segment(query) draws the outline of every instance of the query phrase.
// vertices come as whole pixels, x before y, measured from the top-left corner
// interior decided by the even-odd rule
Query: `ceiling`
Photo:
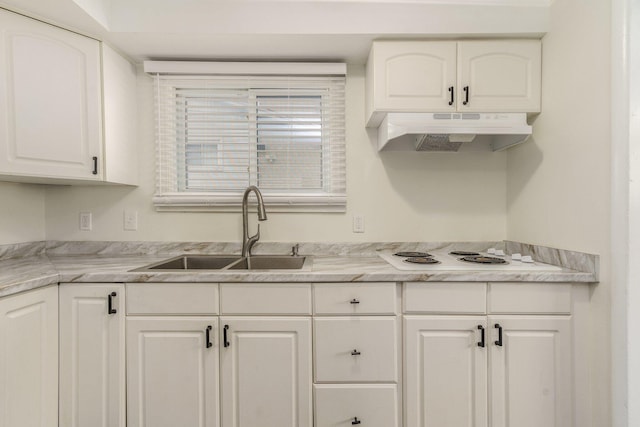
[[[548,31],[550,0],[278,0],[0,0],[0,6],[44,20],[105,41],[137,62],[147,59],[269,60],[345,61],[351,63],[365,63],[372,39],[417,39],[514,37],[539,38]]]

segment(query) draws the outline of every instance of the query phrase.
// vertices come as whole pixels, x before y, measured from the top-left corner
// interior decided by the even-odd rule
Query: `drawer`
[[[567,283],[514,283],[489,283],[488,306],[488,312],[494,314],[567,314],[571,312],[571,284]]]
[[[218,314],[219,310],[219,290],[217,284],[207,283],[127,283],[126,288],[126,306],[128,315],[164,314],[173,315],[195,315]]]
[[[361,422],[360,426],[373,427],[398,427],[398,408],[397,387],[393,384],[385,384],[383,385],[314,385],[315,397],[315,427],[352,427],[357,420]]]
[[[315,314],[392,314],[396,314],[396,283],[380,282],[382,283],[326,283],[314,284],[314,308]]]
[[[421,283],[405,283],[404,287],[403,308],[405,313],[443,313],[466,314],[486,314],[486,283],[470,282],[423,282]]]
[[[397,324],[396,317],[354,317],[343,317],[319,318],[314,319],[314,334],[315,378],[317,382],[395,382],[397,378]]]
[[[221,313],[227,315],[262,315],[266,314],[289,315],[310,315],[312,311],[311,300],[311,285],[306,283],[224,283],[221,286]]]

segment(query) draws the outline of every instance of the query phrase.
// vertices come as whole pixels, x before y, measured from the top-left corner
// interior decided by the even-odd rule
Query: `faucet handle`
[[[294,244],[296,245],[292,246],[291,255],[292,256],[298,256],[299,254],[299,244]]]

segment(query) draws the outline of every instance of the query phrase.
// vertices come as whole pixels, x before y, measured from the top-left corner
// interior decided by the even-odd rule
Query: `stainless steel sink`
[[[260,270],[283,269],[301,269],[304,265],[307,257],[303,256],[279,256],[255,255],[248,258],[245,258],[229,266],[229,270]]]
[[[133,271],[154,271],[177,272],[184,272],[196,270],[283,270],[300,269],[310,266],[310,260],[305,256],[259,255],[246,258],[240,256],[226,255],[182,255],[132,270]]]
[[[240,256],[212,255],[184,255],[165,260],[133,271],[162,270],[217,270],[222,269],[227,266],[242,259]]]

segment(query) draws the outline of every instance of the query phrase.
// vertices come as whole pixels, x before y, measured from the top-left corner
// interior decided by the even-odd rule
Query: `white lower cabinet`
[[[509,293],[515,292],[519,285],[528,295],[526,302],[515,298],[503,305],[505,285],[491,286],[487,301],[489,307],[498,307],[501,312],[514,314],[462,315],[442,310],[440,315],[406,315],[404,322],[405,427],[542,427],[583,427],[576,419],[586,408],[574,384],[579,384],[587,373],[573,356],[573,347],[581,345],[576,337],[583,334],[573,330],[575,317],[584,318],[584,313],[577,302],[583,295],[579,292],[564,305],[557,302],[566,300],[567,293],[572,294],[571,285],[557,284],[555,288],[533,284],[512,284]],[[462,287],[452,286],[451,297],[464,298],[473,295],[475,291],[466,295]],[[430,284],[423,284],[422,297],[429,298]],[[441,296],[441,286],[433,286],[434,293]],[[429,306],[429,310],[438,311],[438,307]],[[459,311],[464,312],[468,307],[462,307]],[[531,315],[536,312],[546,314]]]
[[[221,391],[222,427],[312,427],[311,352],[311,319],[295,317],[240,317],[226,316],[220,318],[222,344],[221,353]]]
[[[404,349],[406,426],[417,427],[437,426],[442,427],[487,427],[487,355],[488,339],[486,335],[487,320],[485,316],[405,316],[405,351]]]
[[[61,284],[59,289],[60,323],[60,370],[59,425],[65,427],[125,427],[125,311],[124,284]]]
[[[58,289],[56,285],[0,299],[0,427],[52,427],[58,425]]]
[[[318,384],[314,386],[315,398],[315,427],[335,427],[359,425],[369,427],[398,427],[397,385],[393,384],[334,384],[328,385]]]
[[[126,322],[127,332],[127,427],[174,427],[178,426],[201,427],[219,427],[218,379],[219,347],[217,337],[218,323],[217,317],[179,317],[129,317]]]
[[[525,427],[564,427],[574,425],[572,418],[572,383],[571,316],[513,316],[489,316],[489,324],[493,336],[490,344],[490,359],[489,370],[491,375],[490,402],[490,418],[492,427],[508,427],[512,426]]]
[[[396,283],[356,284],[241,284],[186,283],[104,284],[62,284],[60,288],[60,427],[350,427],[588,427],[588,365],[575,356],[587,345],[588,289],[583,285],[522,283],[447,283],[406,283],[401,294]],[[55,427],[57,418],[57,288],[53,287],[0,299],[0,343],[8,345],[0,354],[0,427]],[[126,421],[124,368],[126,360]]]

